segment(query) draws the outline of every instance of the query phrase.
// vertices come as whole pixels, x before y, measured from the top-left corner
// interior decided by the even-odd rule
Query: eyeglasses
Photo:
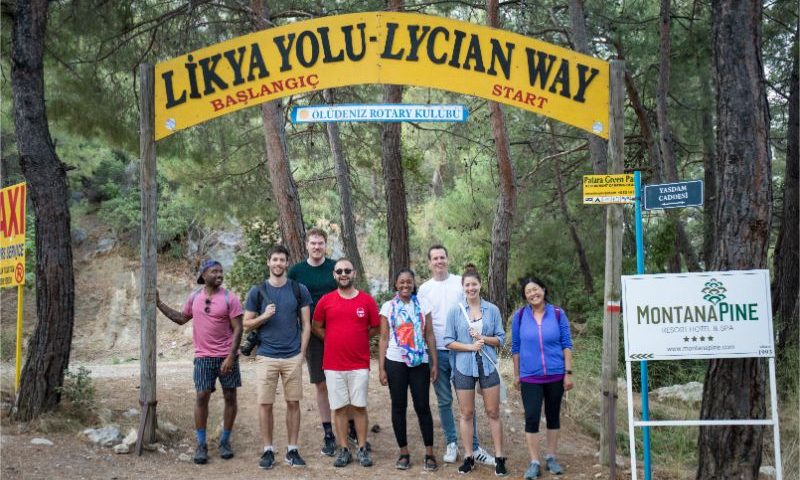
[[[353,269],[345,268],[343,269],[336,269],[335,272],[337,275],[341,275],[343,274],[348,275],[352,273],[353,271]]]
[[[205,307],[205,313],[210,313],[211,298],[206,298],[205,301],[206,306]]]

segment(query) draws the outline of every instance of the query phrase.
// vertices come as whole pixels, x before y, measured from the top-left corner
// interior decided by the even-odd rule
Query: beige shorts
[[[273,404],[275,399],[279,377],[282,379],[285,401],[300,401],[303,395],[302,382],[302,370],[303,356],[299,354],[293,357],[284,359],[258,356],[256,362],[258,368],[257,387],[257,399],[259,404]]]
[[[329,403],[332,410],[336,410],[348,405],[352,405],[358,407],[366,407],[369,376],[369,369],[358,369],[360,370],[344,371],[325,370],[325,375],[328,393]]]

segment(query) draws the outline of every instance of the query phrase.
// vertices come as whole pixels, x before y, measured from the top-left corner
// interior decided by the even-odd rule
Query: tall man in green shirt
[[[306,286],[312,298],[311,311],[312,317],[316,305],[321,297],[337,288],[337,284],[333,274],[335,261],[325,257],[327,242],[327,234],[323,229],[313,228],[306,233],[306,247],[308,255],[307,259],[294,265],[290,268],[288,277]],[[308,371],[311,383],[315,385],[317,403],[324,432],[324,443],[321,453],[330,456],[334,456],[336,445],[335,438],[331,424],[331,413],[325,376],[322,368],[323,346],[323,341],[313,334],[308,344],[306,355]]]

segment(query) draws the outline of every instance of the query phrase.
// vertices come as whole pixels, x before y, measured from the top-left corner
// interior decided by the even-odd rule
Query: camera
[[[260,340],[257,329],[249,332],[241,343],[240,348],[241,353],[246,356],[249,356],[254,349],[259,345]]]

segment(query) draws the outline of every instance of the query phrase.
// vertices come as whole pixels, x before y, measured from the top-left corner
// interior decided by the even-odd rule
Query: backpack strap
[[[230,293],[228,289],[222,288],[224,293],[226,306],[228,314],[230,310],[230,298],[229,300]],[[192,292],[190,299],[190,306],[193,304],[197,296],[202,291],[204,287],[201,287]]]

